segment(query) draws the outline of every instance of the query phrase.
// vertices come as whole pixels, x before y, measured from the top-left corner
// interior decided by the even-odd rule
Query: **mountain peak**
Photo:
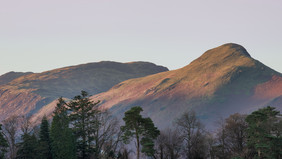
[[[197,112],[202,120],[210,125],[220,116],[227,116],[236,112],[246,112],[258,105],[259,106],[267,103],[280,104],[281,88],[282,75],[278,73],[252,58],[245,48],[240,45],[232,43],[228,43],[207,51],[201,56],[190,64],[182,68],[136,79],[127,80],[117,85],[108,91],[91,97],[94,101],[98,100],[102,101],[100,106],[103,108],[110,108],[113,113],[121,118],[124,112],[133,106],[138,105],[142,106],[145,114],[151,117],[154,122],[161,128],[172,126],[174,120],[180,116],[182,112],[193,110]]]
[[[229,43],[222,45],[217,48],[227,49],[231,51],[233,50],[237,52],[239,52],[243,55],[250,57],[251,57],[250,55],[244,47],[238,44],[234,43]]]
[[[228,43],[212,49],[211,49],[207,51],[201,56],[192,62],[191,64],[195,66],[195,67],[199,66],[203,67],[203,65],[207,66],[207,68],[211,66],[217,65],[218,66],[222,65],[227,66],[225,65],[234,66],[250,65],[252,64],[254,60],[243,46],[233,43]]]
[[[232,57],[243,56],[251,58],[250,54],[247,51],[244,47],[238,44],[232,43],[228,43],[209,50],[205,52],[202,56],[211,56],[209,57],[216,56],[223,57],[227,56],[228,57]]]

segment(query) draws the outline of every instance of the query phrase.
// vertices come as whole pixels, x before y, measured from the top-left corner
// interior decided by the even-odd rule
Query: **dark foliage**
[[[34,134],[31,135],[27,133],[26,133],[21,136],[21,140],[22,140],[18,145],[19,148],[17,152],[17,159],[37,159],[40,157],[38,156],[42,156],[45,154],[39,154],[41,153],[38,148],[40,145],[37,139]]]
[[[39,144],[38,151],[40,152],[39,155],[41,159],[52,159],[51,146],[50,136],[49,131],[49,124],[47,119],[46,116],[44,116],[41,123],[40,127],[39,138]]]
[[[50,134],[51,144],[52,155],[53,159],[74,159],[76,158],[76,154],[75,139],[72,131],[69,127],[69,121],[66,104],[64,100],[61,98],[59,98],[57,105],[54,112],[53,120],[51,126]]]
[[[279,111],[276,111],[274,107],[272,107],[268,106],[268,107],[263,108],[256,111],[247,116],[246,120],[248,124],[249,125],[247,130],[248,138],[247,142],[249,150],[251,154],[250,155],[255,158],[275,158],[277,159],[282,158],[282,124],[281,115]]]
[[[70,117],[71,126],[76,140],[76,146],[77,150],[78,158],[86,159],[91,157],[91,153],[92,155],[96,149],[90,145],[94,140],[93,136],[92,135],[96,130],[96,128],[99,123],[95,120],[92,119],[96,116],[94,115],[99,111],[96,107],[98,103],[99,102],[96,103],[92,102],[88,97],[88,93],[82,90],[81,95],[79,95],[74,97],[72,101],[68,104],[68,108],[69,107],[71,112],[69,117]]]
[[[0,159],[3,159],[5,154],[7,151],[8,144],[7,141],[4,136],[2,129],[2,125],[0,123]]]
[[[125,123],[125,125],[121,127],[122,132],[124,133],[122,137],[125,143],[129,143],[129,142],[132,138],[136,139],[137,144],[136,142],[137,153],[136,155],[137,159],[141,158],[140,157],[140,149],[142,145],[142,147],[141,152],[145,153],[148,156],[153,156],[155,152],[154,147],[154,141],[160,133],[160,131],[154,125],[154,124],[150,118],[143,118],[139,112],[143,111],[141,107],[135,106],[137,107],[133,107],[125,113],[125,115],[123,119]]]

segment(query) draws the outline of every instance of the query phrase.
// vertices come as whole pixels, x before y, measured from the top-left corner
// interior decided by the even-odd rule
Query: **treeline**
[[[193,111],[186,112],[174,122],[173,128],[169,128],[159,131],[150,118],[146,118],[141,115],[142,107],[133,107],[125,113],[123,118],[124,124],[120,125],[119,121],[106,110],[97,109],[99,102],[94,102],[90,100],[87,92],[82,91],[81,95],[75,96],[72,100],[67,102],[62,98],[59,99],[56,107],[53,113],[53,118],[49,125],[48,119],[44,116],[39,127],[33,127],[28,118],[24,117],[13,116],[3,121],[0,125],[0,159],[77,159],[127,159],[131,158],[174,159],[203,159],[207,158],[216,159],[246,159],[261,158],[278,159],[282,158],[282,120],[280,112],[271,107],[266,107],[253,112],[250,115],[234,114],[225,119],[218,120],[216,132],[208,132]]]
[[[184,113],[181,117],[176,120],[176,129],[169,129],[162,131],[156,142],[156,158],[163,159],[174,159],[178,158],[195,159],[204,159],[208,158],[213,159],[282,159],[282,117],[279,111],[276,111],[274,107],[269,106],[253,112],[249,115],[243,115],[238,113],[231,115],[226,119],[222,119],[217,122],[217,130],[214,132],[210,132],[204,129],[203,125],[201,123],[196,117],[196,115],[193,111]]]
[[[53,113],[53,118],[50,125],[46,117],[43,118],[39,127],[32,127],[29,119],[24,117],[12,116],[2,122],[0,140],[0,158],[17,159],[72,159],[81,158],[85,159],[92,158],[114,158],[122,156],[122,150],[120,126],[117,119],[113,117],[106,111],[98,109],[98,102],[92,102],[89,98],[87,92],[82,91],[81,95],[75,96],[71,101],[67,102],[62,98],[59,98],[57,105]],[[16,139],[18,135],[21,139]],[[21,130],[17,130],[19,126]]]

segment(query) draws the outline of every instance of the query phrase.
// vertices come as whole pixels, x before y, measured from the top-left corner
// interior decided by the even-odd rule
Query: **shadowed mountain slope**
[[[282,75],[254,59],[250,55],[242,46],[235,44],[226,44],[207,51],[203,55],[186,66],[180,69],[156,74],[140,78],[127,80],[116,85],[108,91],[100,94],[95,95],[91,98],[94,100],[101,100],[101,107],[108,108],[112,110],[117,116],[122,117],[124,112],[136,105],[142,106],[145,114],[149,116],[156,122],[159,127],[164,127],[169,125],[185,111],[193,109],[198,112],[199,116],[205,123],[210,124],[220,117],[225,117],[235,112],[246,113],[271,103],[281,110],[282,106],[281,100],[282,90]]]
[[[0,79],[6,79],[2,81],[7,84],[0,85],[0,121],[12,114],[22,115],[35,113],[44,106],[61,96],[68,98],[71,98],[79,94],[82,89],[93,95],[99,93],[106,91],[116,84],[127,79],[141,77],[169,70],[167,68],[146,62],[119,63],[115,62],[104,61],[102,62],[85,64],[57,69],[40,73],[31,73],[14,78],[2,78],[8,75],[3,75]]]

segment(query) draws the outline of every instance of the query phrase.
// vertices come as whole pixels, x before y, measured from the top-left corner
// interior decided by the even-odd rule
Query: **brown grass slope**
[[[107,90],[116,84],[127,79],[141,77],[160,72],[167,71],[167,68],[146,62],[119,63],[117,62],[104,61],[102,62],[85,64],[81,65],[66,67],[40,73],[31,73],[14,79],[5,84],[0,86],[0,121],[13,114],[23,115],[28,114],[33,114],[43,107],[59,97],[71,98],[79,94],[81,90],[87,91],[91,94],[96,94]]]
[[[232,113],[239,112],[246,113],[270,102],[276,98],[282,95],[282,78],[281,74],[273,70],[252,58],[246,50],[242,46],[235,44],[226,44],[207,51],[203,55],[186,66],[180,69],[156,74],[136,79],[131,79],[120,83],[116,85],[108,91],[97,95],[93,96],[93,100],[101,100],[101,106],[105,108],[109,108],[118,116],[122,117],[124,112],[133,106],[138,105],[142,106],[145,114],[151,117],[156,122],[158,126],[163,127],[167,126],[173,123],[174,119],[181,115],[184,111],[193,109],[197,111],[199,115],[206,123],[210,123],[220,117],[224,117]],[[280,108],[282,103],[278,103],[276,106]],[[269,93],[265,94],[266,88]]]

